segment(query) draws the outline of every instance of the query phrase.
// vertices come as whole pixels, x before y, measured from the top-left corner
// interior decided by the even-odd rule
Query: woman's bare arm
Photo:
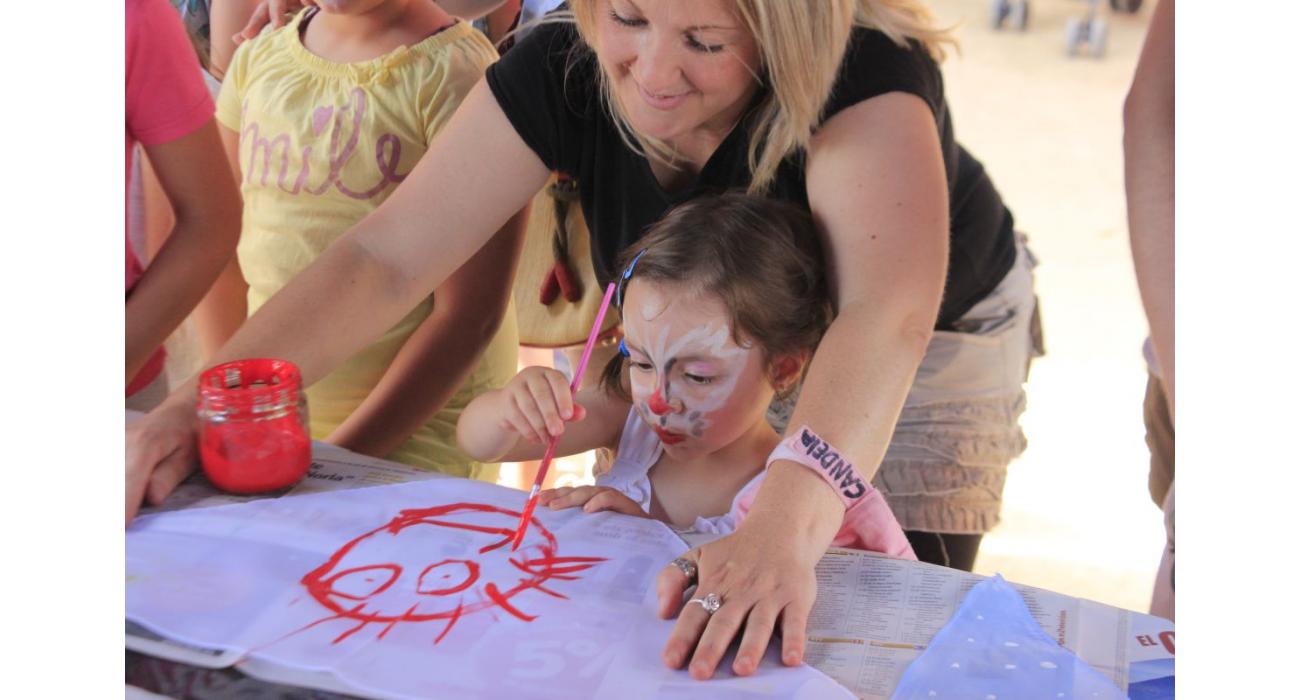
[[[808,152],[807,183],[813,217],[827,244],[837,315],[813,359],[790,425],[806,424],[836,446],[868,480],[881,462],[903,403],[930,338],[940,302],[947,263],[949,224],[945,170],[932,114],[922,99],[892,92],[866,101],[835,115],[817,133]],[[690,672],[697,678],[709,678],[743,624],[745,631],[733,668],[739,674],[753,673],[781,616],[783,659],[788,665],[801,662],[808,614],[817,591],[813,569],[837,531],[845,509],[822,478],[794,462],[773,462],[749,515],[734,534],[699,549],[700,589],[719,593],[727,603],[711,618],[695,605],[682,612],[663,654],[669,666],[679,666],[690,657]],[[666,617],[680,611],[684,578],[671,567],[659,577],[660,613]]]
[[[331,442],[356,452],[383,457],[397,448],[447,403],[478,364],[483,353],[496,334],[509,305],[527,217],[526,210],[511,218],[501,230],[435,291],[432,311],[404,344],[380,380],[365,399],[326,439]]]
[[[279,357],[298,364],[305,382],[312,383],[370,342],[451,275],[538,192],[549,175],[546,167],[515,131],[482,80],[472,90],[407,178],[380,207],[338,240],[246,322],[211,362],[250,357]],[[130,517],[146,492],[157,503],[192,469],[195,422],[191,409],[195,387],[193,379],[177,389],[158,410],[127,428],[127,512]]]
[[[549,172],[510,125],[483,81],[479,82],[402,184],[374,212],[349,230],[251,317],[214,360],[273,355],[297,363],[307,384],[314,382],[394,324],[473,255],[542,187]]]

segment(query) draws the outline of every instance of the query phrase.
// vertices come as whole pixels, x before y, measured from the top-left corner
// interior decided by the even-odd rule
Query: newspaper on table
[[[300,482],[286,489],[251,495],[238,495],[219,491],[198,469],[175,489],[161,506],[141,508],[140,515],[193,508],[216,506],[284,496],[293,496],[448,477],[437,472],[425,471],[381,459],[358,454],[325,442],[314,442],[312,460],[308,473]]]
[[[809,620],[806,661],[866,700],[886,700],[892,694],[909,663],[922,653],[933,636],[947,623],[967,593],[983,576],[919,562],[898,560],[862,551],[832,548],[817,565],[818,596]],[[1052,638],[1128,692],[1131,683],[1173,675],[1174,624],[1167,620],[1027,586],[1013,584],[1036,620]]]

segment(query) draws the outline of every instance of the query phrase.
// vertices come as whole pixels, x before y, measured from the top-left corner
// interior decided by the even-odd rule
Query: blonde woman
[[[551,16],[492,67],[396,192],[250,319],[217,359],[273,355],[297,362],[308,382],[322,376],[428,294],[537,192],[553,169],[575,175],[593,238],[593,261],[602,281],[617,275],[615,256],[673,205],[707,192],[739,188],[808,206],[827,246],[836,316],[810,365],[783,447],[773,453],[764,485],[737,532],[696,548],[663,569],[658,580],[661,616],[679,615],[662,660],[701,679],[711,677],[730,642],[741,640],[733,671],[752,674],[774,632],[780,632],[784,663],[801,663],[807,618],[816,593],[814,567],[855,502],[853,479],[872,481],[887,494],[904,527],[935,541],[913,546],[951,563],[950,544],[974,541],[995,522],[1006,463],[1024,447],[1018,424],[1034,304],[1027,255],[1017,247],[1010,215],[981,167],[955,143],[937,62],[945,40],[920,4],[909,0],[572,0],[568,17]],[[127,514],[146,496],[159,500],[193,467],[192,385],[181,388],[157,411],[128,429]],[[828,458],[840,478],[832,484],[817,457]],[[682,595],[693,584],[698,586],[690,605]]]

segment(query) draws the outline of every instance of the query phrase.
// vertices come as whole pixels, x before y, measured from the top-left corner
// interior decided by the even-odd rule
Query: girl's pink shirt
[[[202,77],[200,65],[177,12],[166,0],[125,0],[125,182],[129,185],[135,143],[154,145],[168,142],[192,133],[213,117],[215,106]],[[162,370],[164,355],[160,348],[126,389],[129,396],[155,379]],[[143,267],[133,252],[128,236],[125,251],[125,288],[127,295],[142,275]]]
[[[851,508],[846,511],[842,526],[830,545],[882,553],[899,559],[916,560],[916,556],[900,525],[882,494],[873,487],[867,485],[867,493]],[[737,524],[743,521],[754,501],[762,481],[761,477],[752,482],[739,496],[734,506]]]

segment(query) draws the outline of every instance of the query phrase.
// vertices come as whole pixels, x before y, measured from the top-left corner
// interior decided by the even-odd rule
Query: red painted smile
[[[663,443],[667,445],[675,445],[680,443],[687,438],[683,435],[666,430],[657,426],[653,426],[653,430]]]

